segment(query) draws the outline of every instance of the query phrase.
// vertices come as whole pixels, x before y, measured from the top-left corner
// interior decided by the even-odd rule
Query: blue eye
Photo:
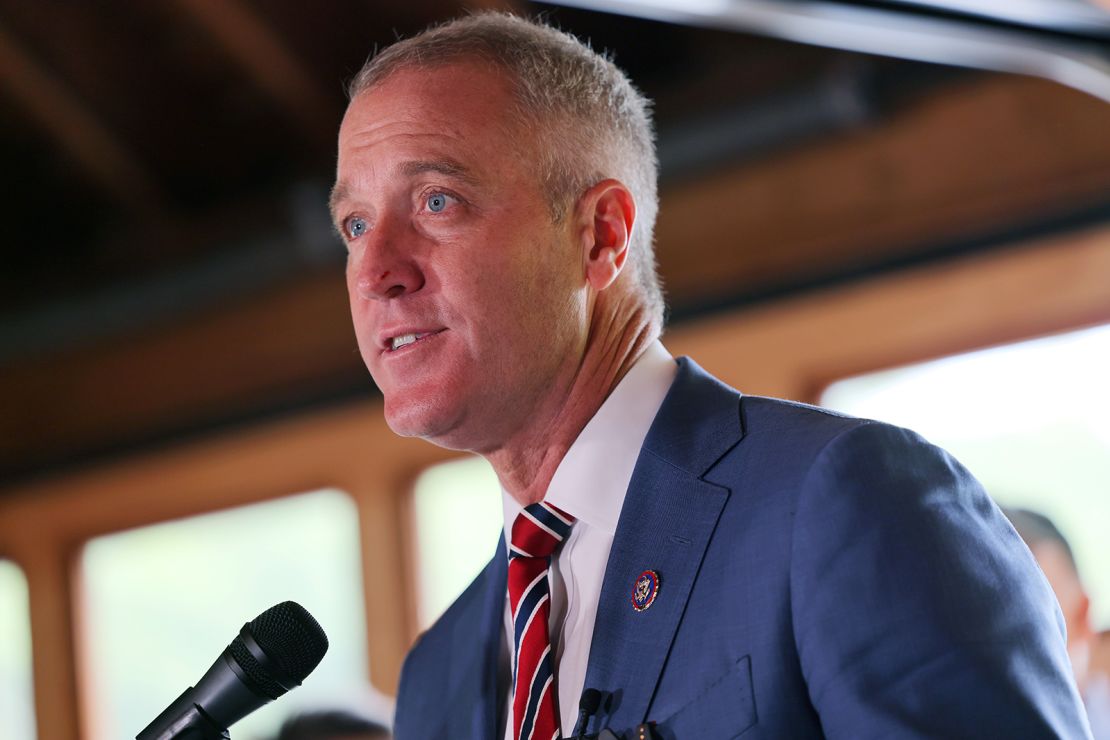
[[[346,222],[346,233],[351,238],[356,238],[364,234],[369,228],[366,220],[360,217],[351,217]]]
[[[429,211],[436,213],[442,212],[447,206],[449,197],[442,193],[436,193],[431,195],[427,199],[427,207]]]

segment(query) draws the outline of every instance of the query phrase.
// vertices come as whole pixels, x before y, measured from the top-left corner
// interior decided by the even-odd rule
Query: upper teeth
[[[394,350],[412,343],[424,335],[420,334],[408,334],[399,336],[393,338],[391,344],[391,349]]]

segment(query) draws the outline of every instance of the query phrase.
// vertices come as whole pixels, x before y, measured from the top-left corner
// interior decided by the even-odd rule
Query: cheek
[[[349,270],[346,277],[346,285],[350,312],[356,333],[361,333],[361,324],[364,316],[367,302],[359,297],[357,286],[357,279]]]
[[[359,350],[364,362],[373,373],[375,363],[379,360],[374,320],[371,314],[374,308],[374,301],[369,301],[359,297],[355,279],[349,271],[346,280],[348,295],[349,307],[352,328]]]
[[[345,269],[345,282],[349,299],[351,305],[352,313],[355,313],[359,300],[357,285],[358,276],[357,263],[352,255],[348,253]]]

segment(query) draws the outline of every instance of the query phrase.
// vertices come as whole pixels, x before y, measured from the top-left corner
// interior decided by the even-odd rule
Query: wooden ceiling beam
[[[113,198],[130,209],[147,214],[164,212],[166,200],[155,178],[136,155],[87,107],[83,105],[61,80],[45,69],[0,22],[0,84],[55,141],[76,160],[94,182],[109,192]]]
[[[1110,184],[1110,104],[1057,85],[1030,78],[996,77],[941,90],[872,128],[828,138],[775,157],[720,172],[664,190],[656,235],[660,265],[668,291],[678,300],[699,295],[706,302],[817,279],[852,269],[920,255],[945,243],[1067,213],[1071,209],[1106,205]]]
[[[817,403],[828,384],[844,378],[948,356],[1106,324],[1110,316],[1110,227],[1105,226],[1022,243],[1017,249],[973,255],[775,301],[749,310],[722,314],[676,328],[664,338],[673,354],[691,353],[704,368],[747,393],[782,397]],[[1054,389],[1039,387],[1030,391],[1047,396]],[[1061,367],[1060,382],[1068,375]]]
[[[176,5],[194,22],[206,31],[243,70],[255,84],[277,102],[312,140],[330,142],[334,137],[340,112],[335,100],[322,93],[309,71],[271,28],[240,0],[176,0]]]
[[[0,366],[0,440],[0,472],[41,457],[44,450],[56,450],[65,455],[95,448],[98,443],[118,444],[186,425],[204,424],[215,417],[232,417],[267,407],[274,398],[297,398],[298,389],[334,386],[345,388],[365,381],[369,394],[373,384],[361,361],[352,328],[342,272],[312,273],[296,284],[279,286],[239,305],[205,311],[166,329],[155,329],[15,365]]]

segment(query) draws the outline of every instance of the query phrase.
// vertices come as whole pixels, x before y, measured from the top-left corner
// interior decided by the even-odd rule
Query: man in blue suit
[[[396,432],[483,455],[496,469],[503,491],[507,533],[487,568],[409,653],[402,675],[395,730],[399,740],[556,738],[605,731],[624,737],[698,738],[1082,738],[1090,736],[1068,670],[1059,612],[1028,551],[971,476],[943,452],[904,430],[781,401],[745,396],[713,379],[687,358],[674,361],[659,342],[664,307],[652,257],[657,171],[647,103],[617,68],[566,34],[509,16],[482,13],[394,45],[369,62],[352,84],[352,100],[341,128],[332,213],[349,251],[347,280],[359,350],[384,396],[386,419]],[[598,697],[580,716],[578,696]]]

